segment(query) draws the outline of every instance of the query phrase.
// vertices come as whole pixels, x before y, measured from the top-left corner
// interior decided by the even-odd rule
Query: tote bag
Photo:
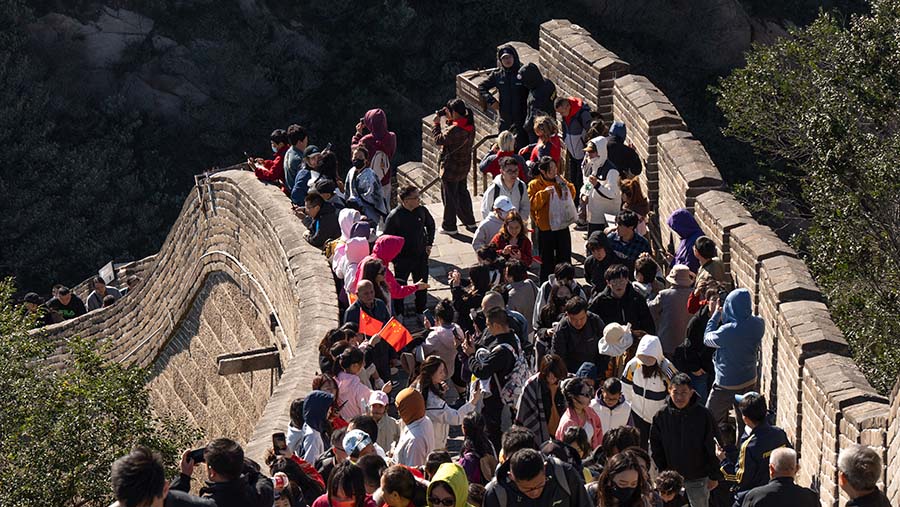
[[[562,195],[558,195],[558,192],[552,190],[549,208],[549,217],[550,227],[552,231],[559,231],[567,228],[577,220],[577,211],[572,197],[569,192],[567,185],[562,185],[563,190]]]

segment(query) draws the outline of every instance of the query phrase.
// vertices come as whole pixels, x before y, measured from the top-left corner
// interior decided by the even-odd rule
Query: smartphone
[[[272,441],[274,450],[276,455],[281,455],[287,448],[286,438],[285,433],[281,432],[277,432],[272,434]]]
[[[201,448],[193,450],[189,453],[189,458],[196,464],[205,462],[204,456],[205,448]]]

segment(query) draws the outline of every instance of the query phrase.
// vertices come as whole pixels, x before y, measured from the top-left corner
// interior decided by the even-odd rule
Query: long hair
[[[418,384],[419,389],[427,403],[428,396],[433,393],[440,396],[439,388],[432,383],[432,377],[442,366],[446,369],[446,364],[438,355],[429,355],[420,366],[419,372],[414,384]]]
[[[505,220],[500,230],[500,235],[505,241],[510,242],[512,237],[508,231],[508,225],[513,222],[519,223],[520,227],[520,231],[518,235],[520,239],[526,238],[526,230],[524,221],[521,216],[517,211],[511,211]]]
[[[386,272],[386,268],[379,260],[369,260],[363,264],[362,271],[362,279],[370,281],[375,289],[376,294],[376,298],[381,300],[387,304],[386,297],[386,283],[379,283],[377,280],[378,275]]]
[[[622,179],[619,184],[623,199],[623,208],[632,210],[636,207],[646,206],[649,203],[647,197],[643,194],[643,190],[638,178]]]
[[[481,457],[494,454],[494,450],[486,435],[484,418],[479,412],[473,412],[464,417],[462,425],[464,436],[464,440],[460,454],[470,451]]]
[[[331,473],[328,483],[327,493],[329,505],[332,505],[332,499],[340,489],[345,495],[353,495],[355,501],[356,507],[365,507],[366,495],[364,475],[361,468],[349,461],[344,461],[335,467]]]
[[[447,103],[447,108],[451,111],[456,113],[463,117],[467,119],[468,124],[474,126],[474,118],[472,110],[460,99],[453,99]]]
[[[598,480],[598,489],[597,493],[598,507],[642,507],[646,505],[644,501],[651,493],[649,485],[645,478],[643,470],[639,462],[633,454],[620,452],[608,460],[605,467]],[[638,475],[638,485],[630,503],[619,503],[611,493],[616,475],[629,470],[635,470]]]
[[[470,268],[468,273],[471,283],[470,287],[468,289],[469,294],[472,295],[483,296],[491,287],[491,266],[483,265],[475,265]]]
[[[548,116],[541,115],[534,119],[533,126],[536,134],[539,132],[544,134],[548,138],[549,138],[558,133],[557,122]]]
[[[501,152],[511,152],[515,150],[515,136],[512,132],[507,130],[499,133],[497,141],[498,146]]]

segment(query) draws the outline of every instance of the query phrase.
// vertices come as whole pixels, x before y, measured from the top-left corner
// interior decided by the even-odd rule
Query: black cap
[[[25,295],[24,300],[26,303],[41,304],[42,302],[41,297],[37,294],[33,292],[30,292]]]
[[[316,146],[314,145],[309,145],[304,151],[304,157],[309,157],[312,155],[320,153],[321,150]]]

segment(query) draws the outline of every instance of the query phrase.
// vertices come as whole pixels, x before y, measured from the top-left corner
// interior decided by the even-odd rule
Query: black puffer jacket
[[[650,433],[650,444],[652,457],[659,470],[675,470],[687,480],[694,480],[707,477],[713,480],[720,480],[724,478],[719,468],[719,461],[716,455],[714,437],[716,430],[716,425],[710,412],[706,407],[700,404],[698,396],[694,393],[689,403],[683,410],[675,406],[670,397],[666,397],[666,404],[653,418]]]
[[[555,113],[554,103],[557,97],[556,86],[552,81],[543,77],[538,67],[533,63],[529,63],[522,66],[519,73],[521,80],[529,91],[527,101],[527,115],[525,121],[526,126],[532,125],[535,117],[543,115],[554,117]]]
[[[521,62],[518,53],[512,45],[504,45],[497,51],[497,66],[479,86],[479,93],[489,107],[495,102],[490,90],[496,87],[499,93],[501,129],[507,129],[513,126],[521,127],[524,123],[527,115],[527,106],[528,90],[519,76]],[[500,62],[500,57],[502,52],[510,52],[514,59],[514,63],[509,69],[505,69]]]
[[[593,296],[589,304],[589,310],[599,316],[605,324],[615,322],[623,325],[631,323],[633,330],[640,330],[650,334],[656,334],[655,324],[644,297],[637,293],[629,283],[623,297],[619,299],[613,297],[611,290],[608,286],[601,292]]]

